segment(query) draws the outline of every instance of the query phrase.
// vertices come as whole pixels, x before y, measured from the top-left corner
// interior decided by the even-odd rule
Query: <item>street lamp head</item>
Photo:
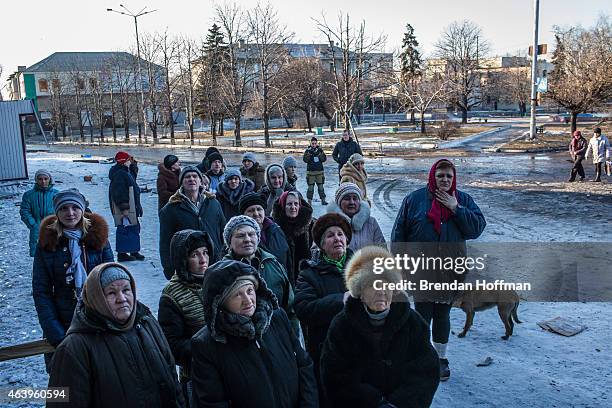
[[[107,8],[106,11],[111,12],[114,10],[111,8]]]

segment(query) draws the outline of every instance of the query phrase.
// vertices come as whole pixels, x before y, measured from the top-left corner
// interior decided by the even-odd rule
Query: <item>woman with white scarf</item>
[[[44,336],[52,346],[56,346],[62,341],[71,322],[75,308],[88,273],[97,265],[115,260],[108,238],[108,225],[102,216],[91,213],[85,213],[86,203],[85,197],[76,189],[69,189],[60,192],[56,195],[53,202],[55,215],[48,216],[41,222],[39,243],[35,253],[32,278],[33,296],[39,320]],[[46,356],[46,363],[50,361],[50,356]]]

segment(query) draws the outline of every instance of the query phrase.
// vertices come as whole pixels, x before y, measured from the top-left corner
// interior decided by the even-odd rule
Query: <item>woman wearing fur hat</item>
[[[170,251],[174,268],[174,274],[162,292],[159,304],[158,319],[164,333],[172,351],[175,361],[180,367],[179,376],[186,401],[191,405],[191,383],[190,378],[191,352],[191,337],[204,326],[203,306],[199,292],[202,286],[202,282],[209,265],[210,255],[214,253],[212,242],[206,232],[192,230],[182,230],[173,235]]]
[[[272,218],[265,216],[265,208],[266,204],[261,194],[252,192],[245,195],[240,199],[239,208],[240,215],[245,215],[255,220],[259,226],[261,231],[259,247],[275,256],[280,263],[284,266],[289,275],[292,263],[290,250],[287,238],[281,228]]]
[[[265,184],[265,168],[259,164],[254,153],[250,152],[245,152],[242,157],[242,166],[240,167],[240,171],[242,175],[245,180],[247,178],[253,182],[255,186],[254,191],[259,191]]]
[[[240,215],[239,208],[239,201],[242,196],[253,191],[255,187],[252,181],[248,179],[243,179],[239,169],[230,169],[225,172],[225,179],[222,183],[218,185],[216,196],[222,207],[226,219],[230,219],[232,216]]]
[[[429,407],[439,383],[439,368],[438,355],[430,343],[429,328],[420,315],[411,309],[407,294],[402,291],[395,291],[383,285],[391,283],[398,283],[403,279],[399,270],[386,268],[379,274],[373,273],[375,260],[393,258],[385,248],[370,246],[357,251],[345,268],[345,281],[350,293],[343,310],[332,321],[321,355],[321,377],[327,396],[334,407]]]
[[[278,305],[276,297],[268,288],[265,280],[249,265],[232,260],[223,260],[210,267],[205,276],[202,291],[206,326],[192,338],[193,358],[192,363],[193,388],[196,405],[200,407],[215,406],[247,408],[318,407],[317,392],[313,371],[313,362],[300,345],[292,330],[286,314]]]
[[[181,168],[179,160],[175,155],[170,154],[165,157],[162,163],[158,164],[157,190],[158,198],[158,212],[165,205],[173,194],[180,188],[179,179]]]
[[[452,258],[464,258],[467,253],[466,240],[479,238],[486,225],[484,215],[469,194],[460,191],[456,189],[457,180],[455,166],[447,159],[439,160],[431,167],[427,186],[408,194],[404,200],[396,218],[391,235],[393,251],[399,254],[422,254],[427,257]],[[430,291],[424,292],[414,291],[415,308],[432,328],[433,343],[440,357],[440,376],[443,381],[451,377],[446,354],[450,331],[450,310],[456,294],[454,291]],[[465,273],[459,274],[449,270],[418,270],[415,279],[433,282],[447,283],[465,280]]]
[[[371,208],[371,202],[367,195],[367,187],[366,185],[368,177],[365,167],[365,161],[362,155],[358,153],[355,153],[350,156],[348,161],[340,170],[340,183],[350,182],[355,184],[360,188],[363,201],[366,201]]]
[[[20,207],[20,215],[21,219],[29,230],[29,252],[31,257],[35,256],[36,247],[38,242],[40,222],[46,217],[54,213],[53,200],[58,191],[53,186],[53,179],[50,172],[40,168],[35,174],[35,183],[34,187],[23,194],[22,201]]]
[[[129,271],[119,263],[105,263],[94,268],[88,277],[83,288],[83,296],[66,337],[58,347],[52,360],[49,381],[49,387],[66,387],[70,389],[69,402],[47,403],[47,406],[68,407],[110,407],[114,408],[142,406],[151,407],[183,407],[184,402],[176,374],[174,359],[162,330],[148,308],[137,301],[135,281]]]
[[[51,345],[56,346],[62,341],[70,324],[87,275],[97,265],[114,260],[112,250],[108,240],[108,225],[101,215],[90,213],[85,213],[86,203],[85,197],[76,189],[69,189],[59,192],[54,199],[54,207],[55,215],[48,216],[41,222],[39,243],[34,257],[32,281],[33,297],[43,335]],[[45,356],[48,362],[49,356]]]
[[[352,234],[349,223],[344,216],[334,213],[322,215],[314,224],[312,231],[314,241],[320,251],[318,255],[307,261],[302,261],[296,287],[295,310],[304,330],[307,349],[315,364],[315,374],[319,382],[319,363],[321,350],[330,324],[335,315],[341,311],[349,293],[346,288],[343,275],[346,263],[351,258],[353,253],[348,247]],[[321,393],[321,388],[319,388],[321,406],[328,406],[325,398]]]
[[[274,203],[281,195],[284,191],[295,191],[295,188],[290,185],[287,181],[287,175],[283,166],[274,163],[267,166],[265,176],[265,185],[260,191],[266,203],[265,212],[266,216],[270,216],[272,212]]]
[[[339,185],[335,195],[335,202],[332,202],[327,208],[328,213],[333,212],[345,215],[350,221],[353,237],[349,247],[354,251],[366,246],[373,245],[387,245],[381,229],[376,219],[370,215],[370,207],[367,201],[363,200],[361,189],[356,184],[347,182]]]
[[[312,216],[313,211],[311,207],[298,191],[293,191],[289,192],[284,192],[274,204],[273,217],[283,231],[288,243],[291,262],[290,269],[288,269],[289,278],[294,286],[295,284],[299,270],[299,265],[302,260],[307,260],[311,258],[311,247],[313,242],[311,231],[313,225],[316,220]]]

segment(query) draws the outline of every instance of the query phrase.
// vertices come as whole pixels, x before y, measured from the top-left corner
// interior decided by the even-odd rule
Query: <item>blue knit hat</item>
[[[290,167],[297,167],[298,164],[296,159],[292,156],[287,156],[283,161],[283,167],[286,169]]]

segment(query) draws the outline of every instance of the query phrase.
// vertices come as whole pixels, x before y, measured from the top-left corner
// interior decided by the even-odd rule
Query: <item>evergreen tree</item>
[[[421,54],[418,48],[419,44],[414,34],[414,29],[410,24],[406,24],[406,31],[402,43],[402,51],[400,55],[401,73],[400,79],[404,83],[410,83],[412,82],[422,75],[423,63]],[[410,109],[411,119],[411,123],[415,124],[415,113],[414,109]]]

